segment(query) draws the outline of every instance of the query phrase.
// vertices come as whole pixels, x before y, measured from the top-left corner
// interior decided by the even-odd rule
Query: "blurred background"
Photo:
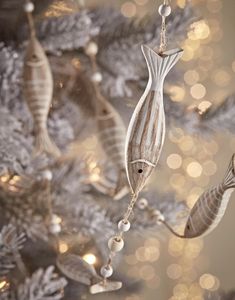
[[[235,238],[233,232],[235,225],[235,193],[231,198],[226,214],[217,228],[205,238],[186,241],[177,238],[171,235],[163,228],[157,232],[145,233],[141,235],[128,233],[125,254],[119,266],[120,272],[130,278],[135,282],[141,282],[143,288],[134,292],[130,291],[124,294],[121,290],[115,293],[88,296],[85,292],[81,299],[144,300],[201,300],[205,299],[222,300],[231,300],[235,298],[219,296],[216,292],[235,290]],[[235,20],[234,16],[235,8],[235,0],[196,0],[190,1],[195,11],[196,17],[187,35],[187,39],[181,44],[172,38],[168,41],[170,45],[179,46],[185,50],[181,61],[177,66],[182,71],[174,84],[170,84],[168,90],[170,101],[184,104],[189,111],[198,110],[200,115],[210,110],[211,105],[218,106],[230,95],[234,94],[235,86],[235,49],[234,36]],[[159,167],[151,180],[152,198],[155,190],[164,193],[172,193],[175,201],[179,202],[183,201],[189,210],[201,194],[208,188],[221,182],[235,148],[235,140],[232,133],[215,133],[202,137],[194,136],[176,125],[168,127],[166,139]],[[86,0],[85,5],[90,8],[99,6],[115,6],[126,19],[142,18],[147,15],[152,15],[160,19],[157,10],[162,1],[156,0]],[[76,1],[69,0],[55,1],[41,18],[65,15],[76,11]],[[138,99],[131,99],[130,104],[123,99],[113,101],[120,110],[132,112]],[[95,252],[89,251],[83,258],[92,265],[98,266],[100,262]],[[176,6],[184,9],[187,0],[171,0],[174,15]],[[87,149],[96,151],[96,146],[92,138],[87,138]],[[68,250],[68,245],[60,240],[59,249],[62,254]],[[183,225],[175,229],[179,232],[183,230]],[[221,118],[220,122],[226,122],[226,118]]]

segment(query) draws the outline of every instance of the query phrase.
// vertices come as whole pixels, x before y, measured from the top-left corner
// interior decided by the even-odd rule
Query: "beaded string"
[[[169,4],[170,1],[168,0],[164,0],[162,5],[160,6],[158,11],[162,18],[161,30],[160,35],[160,40],[159,53],[161,54],[165,51],[166,51],[167,44],[166,29],[166,17],[170,15],[171,11],[171,8]]]
[[[27,0],[25,1],[24,10],[27,16],[29,26],[30,30],[30,33],[31,37],[35,37],[36,36],[36,32],[33,18],[32,13],[34,10],[34,4],[29,0]]]

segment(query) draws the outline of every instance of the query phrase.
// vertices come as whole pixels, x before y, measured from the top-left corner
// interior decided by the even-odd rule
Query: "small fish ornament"
[[[58,256],[57,261],[57,266],[63,274],[64,274],[69,278],[77,282],[90,286],[90,293],[93,294],[112,291],[116,290],[121,288],[122,284],[121,282],[110,281],[106,280],[104,281],[102,277],[98,275],[94,267],[86,262],[83,258],[77,255],[73,254],[63,254]]]
[[[118,171],[118,178],[115,190],[114,191],[114,199],[117,200],[121,199],[123,196],[129,192],[127,185],[127,180],[125,168],[125,164],[124,153],[125,145],[126,129],[123,121],[121,117],[115,108],[97,91],[96,115],[96,119],[98,131],[99,139],[103,148],[105,152],[112,162]]]
[[[149,80],[146,88],[134,111],[128,128],[126,142],[126,168],[128,180],[133,193],[137,194],[141,191],[150,175],[157,164],[163,146],[165,135],[165,118],[163,102],[163,84],[166,76],[170,70],[182,56],[183,50],[181,49],[175,49],[158,53],[145,45],[141,46],[147,64],[149,75]]]
[[[193,207],[188,218],[183,235],[176,233],[164,220],[163,222],[170,231],[177,236],[181,238],[195,238],[200,236],[204,236],[214,230],[221,220],[224,215],[227,206],[231,195],[235,188],[235,153],[231,160],[229,165],[228,170],[222,183],[210,189],[202,194],[197,201]]]
[[[35,155],[41,154],[43,151],[56,157],[60,156],[60,152],[56,145],[51,140],[48,133],[47,122],[48,115],[52,100],[53,88],[53,79],[49,63],[46,55],[41,45],[37,39],[31,12],[32,12],[34,8],[33,3],[29,2],[25,4],[25,11],[28,17],[30,28],[30,37],[26,52],[23,74],[23,88],[26,101],[34,120],[35,138]]]

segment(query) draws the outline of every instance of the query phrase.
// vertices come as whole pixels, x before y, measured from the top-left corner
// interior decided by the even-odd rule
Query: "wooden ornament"
[[[118,178],[116,187],[113,196],[115,200],[121,199],[124,195],[128,193],[127,185],[127,181],[125,169],[124,152],[125,147],[125,143],[126,129],[123,121],[121,117],[115,108],[97,91],[96,117],[98,132],[99,139],[102,146],[107,156],[112,162],[118,171]]]
[[[57,264],[57,266],[61,271],[64,274],[69,278],[75,281],[89,286],[100,281],[102,279],[101,278],[97,273],[94,267],[86,262],[86,261],[79,256],[74,254],[63,254],[58,256],[56,264]]]
[[[113,281],[109,281],[106,280],[102,281],[101,282],[91,286],[90,289],[90,293],[93,294],[101,293],[105,292],[109,292],[117,290],[121,288],[122,286],[122,282]]]
[[[170,70],[182,56],[183,49],[176,49],[164,52],[160,55],[147,46],[143,45],[142,50],[148,67],[149,75],[149,80],[145,91],[137,105],[132,116],[128,129],[127,134],[125,152],[126,170],[129,183],[133,193],[138,194],[143,188],[147,180],[156,166],[163,146],[165,135],[165,118],[163,102],[163,84],[166,76]]]
[[[217,186],[212,188],[201,195],[195,204],[191,211],[187,221],[183,236],[177,233],[164,221],[161,223],[165,224],[172,233],[181,238],[195,238],[200,236],[204,236],[212,231],[219,223],[224,215],[227,206],[231,195],[235,188],[235,153],[232,158],[227,172],[225,178],[222,183]]]
[[[52,100],[53,86],[53,81],[50,66],[46,55],[41,45],[33,33],[31,35],[26,52],[23,74],[23,85],[24,95],[27,102],[29,108],[34,120],[35,138],[36,139],[35,144],[35,154],[37,155],[45,152],[57,157],[60,155],[60,152],[56,145],[52,142],[49,136],[47,128],[47,121],[48,115]]]

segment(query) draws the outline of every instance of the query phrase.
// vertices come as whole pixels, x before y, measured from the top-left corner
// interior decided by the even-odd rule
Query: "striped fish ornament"
[[[161,54],[157,53],[146,45],[142,45],[142,51],[147,64],[149,75],[149,80],[147,86],[134,111],[128,128],[125,149],[125,158],[127,177],[133,193],[138,194],[143,188],[147,180],[156,166],[163,146],[165,135],[165,118],[163,100],[163,84],[166,76],[170,70],[182,56],[183,50],[181,49],[177,49],[166,51]]]
[[[52,155],[56,157],[60,156],[60,151],[57,147],[51,140],[48,133],[47,126],[47,121],[48,115],[52,100],[53,86],[53,81],[49,63],[46,55],[41,45],[34,34],[31,35],[26,52],[23,74],[23,87],[24,95],[30,111],[32,115],[34,120],[35,140],[35,156],[44,152]]]
[[[200,236],[204,236],[214,230],[221,220],[225,213],[231,195],[235,188],[235,153],[231,160],[226,174],[224,179],[222,183],[210,189],[201,195],[195,204],[190,213],[185,227],[184,234],[180,235],[173,230],[170,226],[163,221],[171,232],[181,238],[195,238]]]
[[[125,145],[126,130],[125,125],[121,117],[117,111],[101,94],[97,94],[96,115],[96,119],[99,139],[102,146],[107,156],[112,162],[116,168],[118,172],[118,177],[116,187],[114,191],[114,200],[118,200],[122,198],[126,194],[130,191],[127,187],[127,181],[125,169],[124,153]]]

